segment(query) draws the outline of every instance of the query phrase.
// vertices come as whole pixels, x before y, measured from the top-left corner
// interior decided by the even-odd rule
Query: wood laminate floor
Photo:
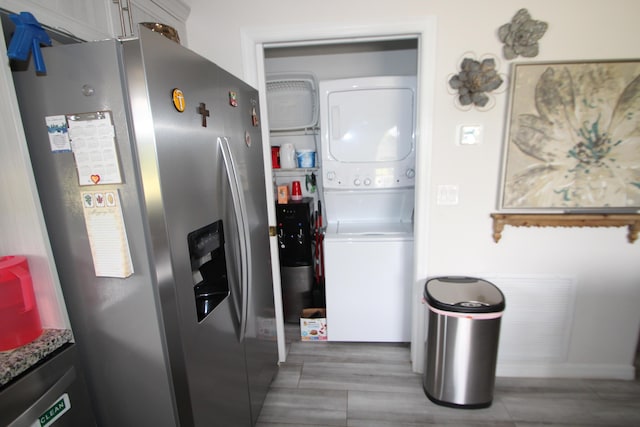
[[[409,347],[404,344],[370,343],[310,343],[294,340],[288,343],[288,361],[282,364],[268,394],[256,427],[314,427],[345,426],[349,427],[488,426],[503,427],[566,426],[640,426],[640,381],[565,379],[497,378],[492,407],[484,409],[455,409],[434,404],[426,398],[422,388],[422,376],[411,371]]]

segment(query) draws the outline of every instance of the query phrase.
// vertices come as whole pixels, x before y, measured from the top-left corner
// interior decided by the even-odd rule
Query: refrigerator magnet
[[[237,97],[237,93],[234,91],[229,91],[229,105],[233,107],[237,107],[238,106]]]
[[[251,137],[251,136],[249,132],[247,131],[245,131],[245,142],[248,147],[251,147],[251,142],[252,144]]]
[[[252,99],[251,104],[252,102],[251,117],[252,124],[255,128],[256,127],[259,125],[258,114],[257,116],[256,105],[256,101]]]
[[[172,98],[173,104],[175,108],[178,112],[184,112],[186,107],[185,98],[183,93],[180,89],[176,88],[175,87],[172,91]]]
[[[210,111],[206,108],[206,104],[201,102],[199,105],[198,110],[198,115],[199,113],[202,117],[202,127],[207,127],[207,117],[210,117]]]

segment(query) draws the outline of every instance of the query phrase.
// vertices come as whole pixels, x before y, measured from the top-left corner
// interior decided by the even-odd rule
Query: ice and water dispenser
[[[225,242],[222,221],[217,221],[190,233],[188,237],[188,242],[194,288],[194,293],[198,322],[202,321],[217,306],[229,295],[229,288],[224,247]]]

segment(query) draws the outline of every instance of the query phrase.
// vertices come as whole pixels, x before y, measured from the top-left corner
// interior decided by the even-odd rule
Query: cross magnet
[[[205,103],[199,103],[198,113],[202,115],[202,125],[203,127],[207,127],[207,119],[210,115],[210,113],[208,109],[206,109],[206,107]]]

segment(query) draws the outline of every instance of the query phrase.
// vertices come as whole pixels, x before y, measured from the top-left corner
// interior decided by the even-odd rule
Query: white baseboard
[[[631,365],[593,364],[552,363],[548,364],[537,363],[533,364],[529,363],[498,363],[496,370],[496,376],[505,377],[555,378],[579,378],[602,379],[631,380],[635,379],[635,368]]]

